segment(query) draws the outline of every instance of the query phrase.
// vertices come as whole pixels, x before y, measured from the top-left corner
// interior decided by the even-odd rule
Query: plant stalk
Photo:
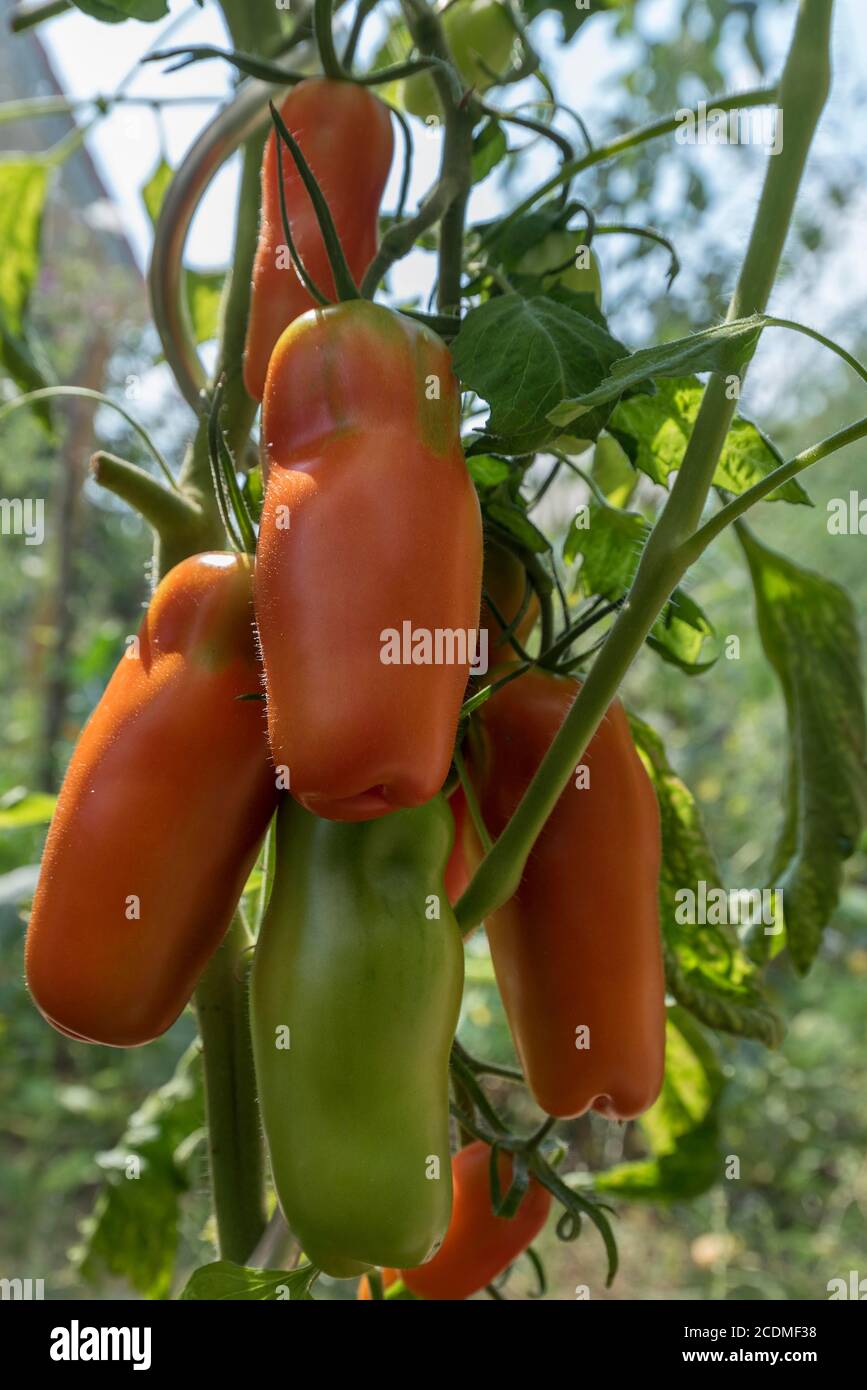
[[[252,938],[237,913],[228,932],[209,964],[196,991],[195,1005],[202,1045],[211,1178],[220,1257],[243,1265],[261,1238],[266,1225],[264,1194],[264,1165],[256,1091],[253,1082],[253,1058],[249,1025],[248,974],[252,959]]]

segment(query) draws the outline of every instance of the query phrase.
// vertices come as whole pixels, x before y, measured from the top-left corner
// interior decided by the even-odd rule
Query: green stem
[[[564,788],[572,769],[580,762],[609,705],[663,607],[692,559],[686,545],[699,523],[734,410],[723,379],[713,375],[706,390],[697,421],[674,486],[643,553],[630,594],[611,629],[571,709],[514,814],[456,906],[457,919],[466,932],[516,892],[526,858]],[[781,154],[771,158],[743,267],[729,310],[729,320],[763,310],[774,280],[810,145],[829,87],[829,47],[832,0],[801,0],[798,20],[780,88],[780,102],[786,118],[786,140]]]
[[[212,1186],[220,1257],[244,1264],[261,1237],[266,1224],[264,1193],[264,1169],[249,1028],[247,976],[252,957],[250,935],[237,914],[224,940],[209,963],[196,992],[195,1003],[203,1049],[206,1105]]]
[[[798,454],[792,459],[776,468],[759,482],[726,504],[685,543],[684,550],[688,558],[687,563],[691,565],[726,528],[741,517],[758,502],[764,500],[780,487],[811,466],[841,449],[867,436],[867,417],[849,426]]]
[[[463,260],[464,232],[471,182],[472,141],[473,121],[466,111],[453,108],[446,114],[446,130],[443,144],[442,177],[455,183],[460,190],[443,216],[440,231],[437,307],[442,314],[460,313]]]
[[[156,534],[157,556],[157,572],[164,573],[189,554],[206,548],[206,527],[201,509],[184,493],[169,489],[151,474],[135,465],[104,451],[98,451],[92,455],[90,466],[95,482],[130,505],[150,524]]]
[[[14,33],[23,32],[72,9],[71,0],[37,0],[37,3],[20,3],[13,11],[9,21],[9,28]]]
[[[856,373],[863,382],[867,382],[867,368],[842,346],[819,331],[797,321],[772,316],[768,316],[766,320],[766,327],[782,327],[792,330],[812,339],[836,354]]]
[[[456,747],[454,752],[453,757],[474,829],[485,852],[491,849],[492,842],[484,821],[476,793],[467,773],[464,759],[460,748]]]
[[[223,300],[221,343],[216,378],[224,377],[225,436],[232,454],[238,459],[242,456],[256,412],[257,404],[247,393],[243,380],[243,355],[251,295],[252,271],[258,237],[258,213],[260,198],[260,173],[266,132],[262,131],[244,144],[239,200],[230,276]]]
[[[355,59],[356,50],[365,21],[377,4],[379,0],[357,0],[357,2],[352,24],[342,58],[342,64],[347,73],[350,73]]]
[[[57,397],[71,397],[92,400],[100,405],[107,406],[117,411],[143,442],[156,461],[168,484],[174,490],[178,490],[179,484],[174,478],[165,458],[147,431],[124,406],[103,393],[89,388],[74,386],[47,386],[15,397],[10,401],[0,407],[0,420],[23,406],[42,400],[47,400]]]
[[[562,165],[559,171],[520,202],[503,218],[491,226],[490,231],[482,240],[490,240],[494,233],[498,234],[527,212],[542,198],[558,189],[561,184],[570,182],[581,172],[655,139],[674,132],[681,126],[681,118],[676,114],[653,122],[644,127],[625,133],[604,145],[593,148],[583,155]],[[726,111],[771,104],[776,98],[777,88],[759,88],[742,93],[710,99],[706,107]]]
[[[326,250],[338,297],[342,301],[358,298],[358,290],[345,257],[329,206],[315,177],[300,147],[283,120],[273,101],[269,106],[278,135],[288,147],[313,206]]]
[[[480,106],[485,114],[501,122],[508,122],[529,130],[555,144],[561,153],[564,163],[575,161],[575,151],[571,142],[550,124],[532,117],[525,116],[516,111],[506,111],[489,105],[485,102],[479,102]]]
[[[419,236],[440,219],[455,197],[457,186],[454,180],[443,176],[426,197],[413,217],[391,227],[383,238],[378,251],[365,274],[360,289],[361,297],[372,298],[380,282],[392,265],[410,252]]]
[[[347,75],[342,66],[335,47],[332,23],[332,0],[315,0],[314,13],[314,28],[321,64],[326,77],[336,80],[345,80]]]
[[[471,101],[464,102],[455,88],[453,65],[440,20],[421,0],[404,0],[404,11],[408,27],[420,53],[441,60],[430,72],[439,96],[445,120],[445,129],[439,185],[454,188],[452,199],[442,216],[440,231],[437,304],[441,313],[450,314],[460,310],[466,211],[472,180],[472,137],[477,106]]]

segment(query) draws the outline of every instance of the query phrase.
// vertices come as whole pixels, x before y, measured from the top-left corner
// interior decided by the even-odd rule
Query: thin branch
[[[414,217],[408,219],[390,228],[383,238],[378,251],[365,274],[360,289],[361,297],[372,298],[378,285],[391,266],[410,252],[418,238],[430,227],[442,219],[443,215],[454,200],[458,185],[455,179],[444,175],[423,201]]]
[[[202,520],[202,511],[191,499],[175,488],[170,489],[145,470],[110,453],[100,450],[93,454],[90,461],[90,469],[95,482],[120,498],[141,515],[161,536],[166,537],[177,531],[187,533],[195,530]]]
[[[780,487],[816,463],[855,442],[867,436],[867,417],[847,427],[805,450],[773,470],[760,481],[730,501],[701,526],[685,544],[684,549],[688,564],[694,563],[720,533],[754,506],[767,498]]]

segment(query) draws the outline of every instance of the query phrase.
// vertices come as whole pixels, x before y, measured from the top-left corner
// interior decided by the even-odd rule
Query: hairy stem
[[[439,312],[446,314],[457,313],[460,309],[464,234],[466,211],[472,179],[472,137],[476,108],[474,102],[457,97],[450,67],[451,59],[440,20],[421,0],[404,0],[404,13],[412,36],[421,54],[439,59],[440,63],[429,70],[442,106],[445,123],[440,183],[453,189],[453,195],[443,214],[440,230],[438,289],[437,301]]]
[[[203,1050],[206,1104],[212,1189],[221,1258],[244,1264],[265,1230],[264,1167],[256,1093],[253,1079],[253,1062],[248,1013],[248,971],[252,958],[251,937],[238,915],[209,964],[196,991],[195,1004]]]

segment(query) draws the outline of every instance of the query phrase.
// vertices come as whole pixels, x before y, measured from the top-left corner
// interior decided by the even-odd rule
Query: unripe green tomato
[[[507,67],[516,34],[514,23],[506,7],[495,0],[461,0],[446,11],[442,20],[445,36],[458,70],[465,84],[481,94],[495,83],[486,68],[496,74],[502,73]],[[441,107],[435,85],[429,73],[423,72],[404,80],[402,101],[406,111],[424,120],[441,115]]]
[[[602,431],[597,439],[591,473],[600,490],[614,507],[624,507],[631,496],[637,481],[636,472],[624,450],[614,437]]]
[[[550,232],[541,242],[524,253],[516,268],[520,274],[543,276],[565,265],[565,269],[555,275],[549,284],[558,284],[575,293],[593,295],[597,307],[601,308],[602,296],[601,270],[593,248],[583,248],[582,259],[586,261],[586,267],[580,267],[573,263],[582,245],[579,235],[568,230]],[[573,265],[565,264],[571,260]]]

